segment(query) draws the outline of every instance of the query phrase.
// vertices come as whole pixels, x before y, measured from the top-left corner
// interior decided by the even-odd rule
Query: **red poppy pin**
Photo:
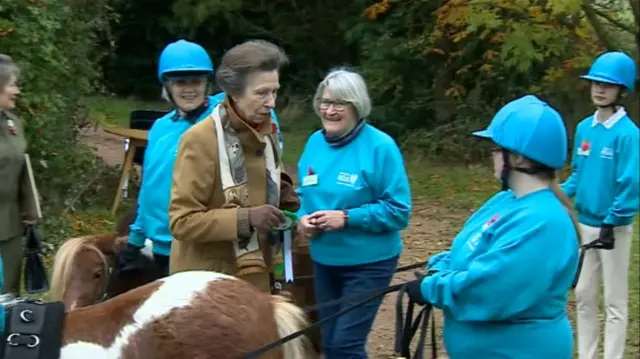
[[[277,133],[277,126],[276,124],[272,122],[271,129],[273,134]]]
[[[17,128],[15,124],[12,120],[9,119],[7,122],[8,128],[10,133],[15,136],[16,135],[18,134]]]
[[[494,215],[487,223],[488,227],[489,226],[496,222],[500,217],[499,215]]]
[[[484,231],[496,222],[500,217],[499,215],[495,215],[488,220],[482,227],[483,232]]]
[[[591,145],[589,141],[585,140],[581,143],[581,144],[578,150],[578,154],[581,155],[588,155],[590,152]]]

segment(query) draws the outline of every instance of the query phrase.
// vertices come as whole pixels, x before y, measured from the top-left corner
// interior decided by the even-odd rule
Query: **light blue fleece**
[[[146,148],[143,166],[142,185],[137,199],[138,207],[136,220],[130,227],[128,243],[134,246],[143,247],[146,239],[149,238],[153,243],[153,252],[160,255],[169,256],[170,254],[172,236],[169,227],[169,218],[168,211],[169,207],[174,165],[180,138],[193,124],[181,118],[176,120],[172,119],[176,114],[175,110],[155,121],[148,135],[148,143]],[[196,123],[209,116],[213,110],[225,97],[225,93],[219,93],[214,96],[208,96],[209,107],[199,117],[195,122]],[[275,111],[272,110],[272,116],[275,117]]]
[[[565,193],[571,198],[576,197],[575,207],[579,215],[579,221],[588,226],[599,227],[603,224],[618,226],[631,224],[640,207],[639,197],[640,177],[640,137],[638,128],[622,109],[604,124],[594,120],[593,115],[580,122],[576,128],[572,162],[572,174],[561,186]]]
[[[578,259],[578,239],[576,230],[568,212],[550,189],[543,189],[516,199],[511,191],[501,192],[489,200],[467,221],[454,241],[450,251],[439,254],[431,258],[428,269],[437,271],[422,281],[421,292],[426,301],[443,310],[445,318],[443,338],[450,359],[478,359],[501,358],[536,359],[542,358],[569,359],[573,358],[573,342],[572,329],[566,310],[569,289],[577,269]]]
[[[366,123],[362,130],[353,141],[341,147],[332,147],[325,140],[321,132],[317,131],[311,135],[306,144],[298,164],[299,187],[298,191],[301,195],[301,206],[297,216],[309,214],[322,210],[348,210],[348,223],[346,228],[334,231],[321,233],[310,240],[310,251],[313,260],[323,265],[348,266],[370,263],[391,258],[399,254],[403,247],[400,231],[408,225],[412,206],[410,188],[401,153],[392,137]],[[311,173],[317,176],[317,184],[305,184],[305,177]]]

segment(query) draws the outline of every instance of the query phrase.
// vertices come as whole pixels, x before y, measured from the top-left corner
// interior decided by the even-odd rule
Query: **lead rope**
[[[405,283],[398,293],[396,305],[396,330],[394,350],[397,359],[424,359],[424,349],[429,321],[431,320],[431,344],[432,358],[436,359],[438,354],[435,327],[435,318],[433,308],[431,304],[424,305],[414,320],[413,319],[414,308],[417,303],[410,298],[408,304],[406,317],[403,312],[403,301],[406,290],[406,285]],[[413,338],[419,329],[420,333],[415,353],[411,357],[411,350],[410,346]]]
[[[339,317],[369,302],[387,294],[402,289],[405,283],[401,283],[370,292],[357,294],[353,296],[341,298],[305,308],[305,312],[316,310],[320,308],[333,306],[347,302],[358,301],[354,304],[335,313],[299,331],[293,333],[250,352],[242,356],[242,359],[251,359],[258,358],[263,354],[268,351],[307,333],[314,328],[322,325],[327,322],[334,320]]]
[[[599,240],[597,239],[589,243],[585,244],[580,247],[580,251],[578,264],[576,273],[573,281],[571,287],[571,289],[575,289],[579,280],[579,279],[583,265],[585,253],[586,251],[594,248],[598,248]]]

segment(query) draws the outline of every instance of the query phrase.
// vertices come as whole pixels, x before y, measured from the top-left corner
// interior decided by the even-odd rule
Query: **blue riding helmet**
[[[618,85],[625,87],[630,95],[633,93],[636,79],[636,65],[633,59],[623,52],[608,52],[599,56],[593,63],[589,70],[588,74],[580,76],[581,78],[594,81]]]
[[[527,95],[510,102],[501,108],[493,118],[487,129],[480,131],[473,132],[474,136],[492,140],[495,144],[513,153],[521,155],[553,169],[562,169],[567,159],[568,138],[565,125],[560,114],[548,104],[533,95]]]
[[[195,43],[184,40],[179,40],[166,46],[159,57],[158,66],[158,77],[161,83],[166,74],[178,72],[194,72],[208,74],[213,73],[214,69],[211,59],[205,49],[201,46]]]

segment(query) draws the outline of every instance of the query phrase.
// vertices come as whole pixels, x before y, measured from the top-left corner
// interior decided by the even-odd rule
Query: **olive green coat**
[[[29,185],[28,176],[24,156],[27,148],[27,144],[24,135],[24,127],[17,117],[9,112],[0,109],[0,242],[22,235],[24,229],[22,222],[23,218],[37,219],[36,207],[30,205],[33,194]]]

